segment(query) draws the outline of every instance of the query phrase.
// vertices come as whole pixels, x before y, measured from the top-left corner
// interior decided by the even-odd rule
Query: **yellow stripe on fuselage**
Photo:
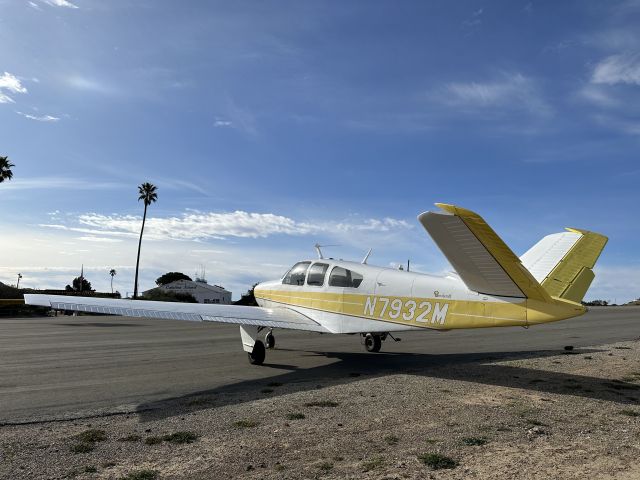
[[[441,298],[428,298],[338,293],[283,290],[269,290],[255,289],[256,298],[275,302],[283,305],[307,308],[323,312],[346,315],[373,320],[383,321],[415,327],[446,330],[455,329],[515,326],[523,326],[560,320],[577,316],[587,311],[581,305],[554,298],[554,303],[540,302],[524,299],[514,302],[495,301],[491,302],[461,300]]]
[[[321,311],[395,323],[416,327],[439,329],[469,328],[522,325],[526,325],[526,302],[512,303],[477,302],[437,298],[402,297],[394,296],[332,293],[326,292],[271,290],[255,290],[256,298],[291,306],[303,307]]]

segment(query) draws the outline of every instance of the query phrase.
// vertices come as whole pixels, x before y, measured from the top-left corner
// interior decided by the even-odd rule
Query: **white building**
[[[210,304],[231,304],[232,293],[220,286],[216,285],[210,285],[206,283],[187,280],[178,280],[156,288],[164,291],[182,294],[190,294],[194,296],[199,303]]]

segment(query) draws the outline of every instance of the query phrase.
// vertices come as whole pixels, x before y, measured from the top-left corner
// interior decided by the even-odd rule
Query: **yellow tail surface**
[[[596,233],[583,230],[567,228],[569,232],[578,233],[582,235],[569,251],[542,282],[542,286],[553,296],[576,302],[582,301],[595,276],[592,270],[608,240],[606,236]]]
[[[607,237],[597,233],[567,227],[567,232],[549,235],[543,238],[520,258],[524,265],[532,274],[550,296],[578,303],[583,299],[594,277],[593,268],[607,242]]]

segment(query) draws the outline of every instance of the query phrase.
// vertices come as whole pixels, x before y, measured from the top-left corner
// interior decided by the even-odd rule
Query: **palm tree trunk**
[[[134,292],[133,299],[136,299],[138,295],[138,280],[139,264],[142,238],[146,219],[147,207],[146,201],[145,203],[144,212],[143,216],[143,220],[140,234],[139,241],[136,266],[135,277]]]
[[[111,276],[111,286],[112,296],[113,294],[113,276]]]

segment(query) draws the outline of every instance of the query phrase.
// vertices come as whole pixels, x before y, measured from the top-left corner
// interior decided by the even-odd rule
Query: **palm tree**
[[[115,269],[111,269],[109,273],[111,277],[111,286],[112,296],[113,294],[113,279],[114,277],[117,273]]]
[[[138,292],[138,278],[140,254],[142,238],[146,219],[147,209],[150,204],[157,201],[157,188],[155,185],[145,182],[138,187],[139,191],[139,196],[138,200],[144,200],[144,209],[143,220],[139,240],[135,276],[134,293],[133,298],[136,299]]]
[[[11,180],[13,173],[11,169],[14,165],[8,161],[8,156],[0,156],[0,183],[6,180]]]

